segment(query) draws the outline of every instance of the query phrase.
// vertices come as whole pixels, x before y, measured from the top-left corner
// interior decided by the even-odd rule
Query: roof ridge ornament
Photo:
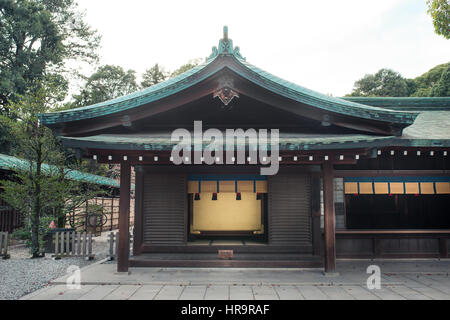
[[[224,38],[220,39],[218,47],[213,46],[211,55],[206,59],[209,60],[215,58],[220,55],[232,55],[239,59],[244,60],[246,59],[240,54],[240,48],[238,47],[234,47],[233,44],[233,40],[228,37],[228,27],[224,25],[223,30],[223,37]]]

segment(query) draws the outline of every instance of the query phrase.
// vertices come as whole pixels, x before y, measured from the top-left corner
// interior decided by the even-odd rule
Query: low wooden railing
[[[55,249],[54,257],[58,258],[75,256],[80,257],[84,257],[89,260],[96,258],[92,251],[92,245],[93,243],[92,234],[88,234],[85,232],[57,232],[54,237]]]
[[[404,257],[415,258],[429,257],[442,258],[449,258],[449,250],[448,243],[450,239],[450,230],[446,229],[442,230],[425,230],[421,229],[419,230],[336,230],[336,238],[338,243],[341,240],[371,240],[371,252],[368,254],[374,257],[385,257],[400,258]],[[401,249],[395,248],[398,252],[391,250],[388,252],[382,248],[382,241],[386,244],[389,240],[394,241],[398,244],[400,240],[405,240],[411,244],[411,252],[401,252]],[[337,247],[337,255],[342,257],[359,256],[358,252],[349,253],[349,243]],[[414,241],[417,242],[421,240],[427,241],[435,250],[427,250],[423,251],[419,250],[414,251]]]
[[[108,257],[111,261],[117,259],[118,248],[119,240],[119,232],[111,232],[108,236],[109,249],[109,253]],[[133,237],[131,233],[130,236],[130,242],[129,240],[130,247],[130,251],[129,249],[130,255],[131,255],[133,244]]]

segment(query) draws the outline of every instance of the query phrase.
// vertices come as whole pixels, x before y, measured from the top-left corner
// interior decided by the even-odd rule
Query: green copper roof
[[[208,78],[224,68],[228,68],[247,79],[266,89],[298,102],[305,104],[330,112],[368,119],[406,125],[412,124],[417,116],[417,113],[394,111],[365,105],[350,101],[324,95],[279,78],[256,67],[247,62],[240,53],[239,47],[234,47],[232,40],[228,38],[228,28],[224,27],[224,37],[220,41],[218,47],[214,47],[210,56],[204,63],[176,77],[138,92],[122,97],[90,106],[54,113],[40,114],[40,120],[45,125],[50,125],[100,117],[124,111],[147,104],[178,93]],[[227,63],[219,68],[207,68],[224,57],[232,57],[235,63]]]
[[[332,149],[397,146],[402,147],[450,147],[450,111],[425,111],[420,113],[413,125],[405,129],[401,137],[358,134],[320,134],[286,133],[280,132],[280,150],[309,150]],[[103,134],[86,137],[63,137],[61,138],[66,146],[76,148],[81,147],[95,149],[136,150],[149,151],[168,151],[172,150],[175,144],[171,140],[171,132],[154,132],[156,133],[134,134]]]
[[[402,111],[450,111],[450,97],[345,97],[341,99],[349,101],[376,107],[385,108]]]
[[[253,72],[253,76],[250,80],[248,76],[246,78],[269,90],[286,97],[308,105],[313,106],[326,111],[348,115],[366,119],[382,121],[387,121],[395,123],[412,124],[418,114],[411,112],[403,112],[388,110],[381,108],[369,106],[325,95],[303,87],[282,79],[252,65],[243,59],[235,55],[236,60],[246,68]],[[246,76],[237,70],[233,70],[237,73],[245,77]]]
[[[171,133],[152,133],[154,134],[132,135],[112,135],[104,134],[96,136],[86,137],[63,137],[61,138],[66,146],[75,148],[81,145],[86,148],[97,149],[135,150],[150,151],[170,151],[177,143],[171,142]],[[330,134],[326,135],[314,134],[280,134],[279,145],[280,150],[284,151],[291,150],[311,150],[328,148],[332,149],[341,148],[343,144],[350,146],[355,143],[364,143],[380,141],[385,141],[393,137],[389,137],[365,135],[361,134]],[[246,147],[247,149],[250,141],[246,141]],[[241,147],[236,144],[236,148]]]
[[[115,188],[119,188],[119,183],[113,179],[74,170],[65,169],[67,179],[93,184],[111,187]],[[25,160],[10,156],[2,154],[0,154],[0,169],[9,171],[20,170],[27,170],[29,166],[29,162]],[[43,171],[49,173],[58,169],[54,166],[43,164]]]

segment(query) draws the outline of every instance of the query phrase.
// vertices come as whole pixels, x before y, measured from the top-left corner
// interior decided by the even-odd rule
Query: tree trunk
[[[40,212],[39,207],[40,207],[38,198],[36,198],[33,205],[31,223],[31,228],[32,234],[31,238],[32,242],[31,247],[32,258],[36,258],[40,257],[39,231],[40,217]]]
[[[37,258],[41,256],[39,238],[39,233],[41,209],[41,202],[40,204],[41,196],[41,187],[40,180],[41,176],[42,158],[42,143],[39,142],[37,150],[36,168],[36,173],[34,181],[35,186],[33,203],[31,224],[32,234],[32,258]]]

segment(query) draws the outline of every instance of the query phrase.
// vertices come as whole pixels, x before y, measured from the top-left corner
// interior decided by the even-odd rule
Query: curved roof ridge
[[[195,67],[177,76],[152,86],[130,94],[102,102],[87,106],[55,112],[40,114],[39,117],[44,124],[51,124],[57,122],[65,122],[66,115],[70,119],[73,115],[77,114],[81,115],[80,119],[87,118],[91,118],[88,116],[83,117],[82,115],[84,111],[90,111],[96,115],[94,116],[100,116],[105,114],[117,112],[133,108],[137,106],[136,103],[129,103],[130,101],[137,100],[141,100],[139,105],[147,103],[152,101],[151,97],[173,85],[177,84],[184,81],[193,75],[201,71],[215,60],[215,59],[207,59],[202,63]],[[180,86],[177,91],[181,90],[185,87]],[[114,108],[117,110],[111,110],[108,108]],[[161,98],[167,95],[162,94]],[[127,105],[123,105],[126,101]],[[66,121],[74,121],[69,119]],[[148,98],[149,102],[145,100]]]
[[[376,107],[345,100],[341,98],[326,95],[299,85],[290,81],[283,79],[253,65],[244,59],[238,56],[233,57],[241,64],[255,73],[269,81],[277,84],[293,91],[300,95],[311,97],[325,103],[320,105],[313,105],[331,112],[343,113],[342,110],[337,110],[326,104],[335,104],[351,108],[358,111],[357,117],[358,116],[371,119],[380,118],[380,114],[396,118],[395,122],[410,123],[412,124],[418,115],[418,112],[413,112],[392,110],[388,110],[385,108]],[[305,103],[307,101],[298,101]]]

